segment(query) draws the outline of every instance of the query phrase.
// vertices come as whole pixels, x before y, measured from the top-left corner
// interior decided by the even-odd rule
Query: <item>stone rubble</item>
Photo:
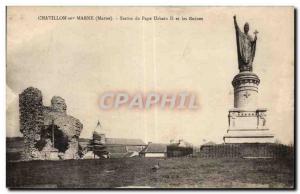
[[[82,123],[77,119],[67,114],[67,106],[65,100],[58,96],[54,96],[51,101],[51,106],[49,107],[43,105],[43,99],[41,91],[36,88],[30,87],[22,92],[19,96],[20,122],[20,130],[24,137],[24,141],[25,147],[23,159],[26,160],[47,160],[70,159],[79,159],[79,153],[78,155],[79,145],[78,140],[83,127]],[[54,137],[54,146],[53,143],[53,135]]]

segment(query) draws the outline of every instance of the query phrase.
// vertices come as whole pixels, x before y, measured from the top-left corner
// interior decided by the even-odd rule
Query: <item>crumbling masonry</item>
[[[77,119],[67,114],[67,106],[64,99],[58,96],[54,96],[51,101],[51,106],[49,107],[43,105],[43,99],[41,91],[36,88],[30,87],[22,92],[19,96],[20,124],[20,130],[24,137],[24,153],[23,160],[33,160],[38,159],[42,160],[49,159],[78,159],[78,140],[83,127],[82,123]]]

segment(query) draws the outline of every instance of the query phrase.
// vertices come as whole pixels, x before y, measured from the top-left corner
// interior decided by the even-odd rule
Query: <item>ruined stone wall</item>
[[[27,160],[33,159],[37,157],[37,148],[35,147],[36,143],[40,140],[40,136],[41,130],[43,126],[43,106],[42,95],[41,91],[36,88],[30,87],[25,90],[19,95],[20,125],[20,130],[22,134],[23,132],[24,138],[24,148],[25,146],[24,155],[24,159]]]
[[[77,119],[67,114],[67,106],[64,99],[58,96],[54,96],[51,101],[51,107],[43,106],[42,93],[38,89],[30,87],[23,91],[19,96],[20,118],[20,130],[24,136],[24,142],[25,146],[24,155],[24,160],[41,159],[79,159],[78,151],[79,149],[78,144],[79,137],[83,127],[82,123]]]

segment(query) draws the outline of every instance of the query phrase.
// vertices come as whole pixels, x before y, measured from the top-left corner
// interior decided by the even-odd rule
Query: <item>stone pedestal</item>
[[[258,76],[252,72],[244,71],[235,76],[232,82],[234,89],[234,109],[229,110],[228,118],[228,122],[229,126],[227,132],[223,137],[224,143],[274,143],[274,135],[271,134],[266,124],[266,115],[267,109],[257,108],[258,87],[260,80]]]
[[[241,72],[235,76],[232,82],[232,84],[234,88],[234,108],[247,109],[254,109],[257,107],[258,87],[260,80],[257,75],[251,72]]]

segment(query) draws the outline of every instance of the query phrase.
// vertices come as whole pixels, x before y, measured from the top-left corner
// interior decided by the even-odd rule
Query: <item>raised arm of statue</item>
[[[234,20],[235,29],[238,31],[240,31],[240,29],[237,23],[236,19],[236,15],[233,16]]]

